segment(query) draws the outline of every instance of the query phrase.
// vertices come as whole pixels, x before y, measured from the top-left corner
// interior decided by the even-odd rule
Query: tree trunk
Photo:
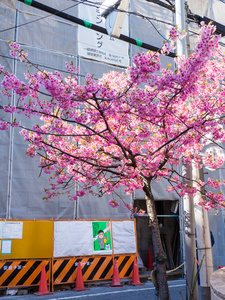
[[[156,267],[155,266],[159,297],[160,300],[168,300],[170,299],[168,286],[166,275],[166,256],[161,242],[159,226],[155,206],[155,202],[151,189],[150,182],[149,184],[144,186],[143,189],[145,193],[146,202],[148,217],[149,215],[149,225],[151,229],[152,233],[152,237],[154,253],[155,257]]]

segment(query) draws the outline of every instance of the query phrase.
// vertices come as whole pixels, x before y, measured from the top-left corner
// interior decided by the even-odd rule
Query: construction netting
[[[85,83],[85,74],[93,74],[95,78],[99,78],[105,73],[113,70],[122,72],[124,68],[130,65],[133,55],[139,52],[145,51],[145,49],[109,37],[61,18],[15,0],[9,1],[3,0],[0,4],[0,17],[1,21],[0,40],[0,63],[21,78],[26,70],[23,64],[9,56],[9,48],[7,42],[10,40],[18,42],[28,54],[31,61],[42,69],[53,71],[57,70],[65,74],[65,63],[72,60],[79,69],[78,79],[81,84]],[[79,218],[106,218],[121,219],[130,217],[130,212],[122,205],[118,208],[113,209],[108,204],[111,196],[96,197],[88,195],[75,202],[71,202],[63,195],[59,196],[46,204],[42,199],[44,195],[44,188],[48,186],[48,176],[40,173],[39,163],[38,159],[30,159],[25,154],[27,147],[17,129],[12,129],[6,132],[2,131],[0,137],[1,182],[0,195],[1,207],[0,218],[20,218],[24,219],[31,218],[37,219],[44,218],[72,219]],[[163,40],[168,34],[171,25],[153,20],[166,20],[174,25],[174,17],[173,13],[155,4],[141,1],[131,1],[129,11],[137,12],[141,15],[151,17],[147,20],[135,14],[127,14],[122,33],[126,35],[157,47],[162,46]],[[98,1],[93,4],[77,1],[48,0],[40,2],[71,15],[96,23],[100,23],[99,26],[105,26],[99,18]],[[163,183],[157,183],[154,188],[156,199],[172,200],[177,199],[177,195],[167,194]],[[161,63],[166,66],[172,59],[166,56]],[[128,203],[132,202],[132,196],[123,196],[124,201]],[[23,118],[26,126],[32,125],[30,120]],[[155,23],[159,29],[161,35],[154,29]],[[138,198],[144,198],[143,194],[138,192]]]

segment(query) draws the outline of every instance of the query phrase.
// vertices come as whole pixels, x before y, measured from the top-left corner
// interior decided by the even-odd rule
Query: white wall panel
[[[92,223],[87,221],[55,221],[54,224],[54,257],[73,256],[93,255],[93,248],[92,227]]]
[[[135,233],[134,222],[132,221],[116,221],[112,222],[113,242],[114,254],[135,253],[136,253],[136,242]]]

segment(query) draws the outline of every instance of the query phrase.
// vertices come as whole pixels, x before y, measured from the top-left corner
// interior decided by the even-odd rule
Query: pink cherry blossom
[[[120,205],[118,201],[116,200],[110,200],[109,203],[110,206],[114,208],[118,207]]]

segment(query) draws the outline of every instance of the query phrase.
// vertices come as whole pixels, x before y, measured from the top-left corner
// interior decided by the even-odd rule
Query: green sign
[[[93,247],[94,251],[101,251],[112,250],[111,233],[111,226],[110,221],[94,221],[92,222],[93,240]]]

